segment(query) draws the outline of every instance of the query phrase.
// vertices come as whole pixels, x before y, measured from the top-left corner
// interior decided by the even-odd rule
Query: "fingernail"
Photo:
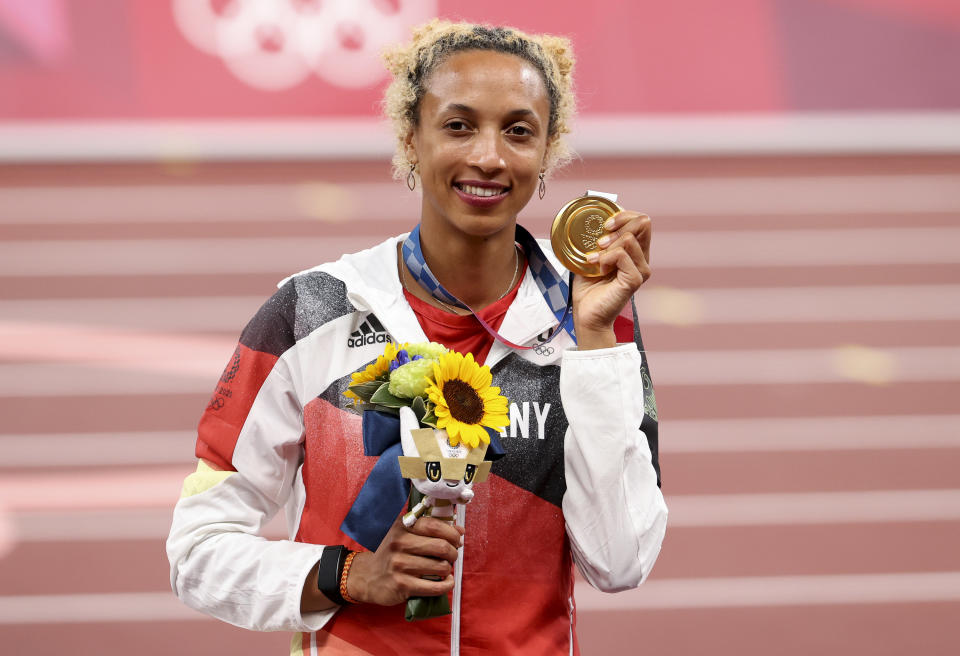
[[[606,235],[597,240],[597,244],[601,247],[605,247],[610,243],[611,239],[610,235]]]
[[[460,546],[463,547],[464,545],[464,537],[462,534],[460,537]]]
[[[613,217],[609,217],[604,223],[604,228],[608,230],[612,230],[614,227],[616,223],[615,219]]]
[[[586,260],[589,262],[597,262],[599,259],[599,254],[595,252],[591,252],[586,254]]]

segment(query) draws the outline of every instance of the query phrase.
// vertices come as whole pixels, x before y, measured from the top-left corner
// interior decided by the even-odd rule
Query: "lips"
[[[500,184],[483,181],[462,181],[453,183],[453,187],[458,196],[466,203],[476,207],[489,207],[497,204],[509,194],[511,188]]]
[[[457,188],[468,194],[483,197],[490,197],[505,193],[508,188],[500,187],[482,187],[477,185],[467,184],[456,184]]]

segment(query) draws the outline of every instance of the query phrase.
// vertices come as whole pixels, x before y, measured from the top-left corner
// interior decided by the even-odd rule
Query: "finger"
[[[431,517],[424,516],[419,518],[409,530],[410,533],[417,535],[445,540],[455,547],[459,547],[462,543],[462,529],[450,523]]]
[[[638,269],[642,270],[646,269],[649,273],[649,265],[644,254],[639,238],[633,232],[623,232],[612,242],[607,244],[606,248],[588,255],[588,260],[614,265],[619,257],[618,251],[622,249],[627,251],[636,264]]]
[[[397,570],[403,573],[419,577],[426,576],[439,577],[441,580],[451,574],[453,570],[452,564],[448,561],[439,559],[410,554],[405,554],[401,557],[398,557],[395,562],[395,566]]]
[[[439,581],[435,581],[414,576],[405,575],[400,580],[400,586],[403,592],[408,599],[415,596],[437,596],[444,595],[453,589],[455,580],[452,574]]]
[[[604,223],[604,233],[609,234],[621,231],[626,227],[638,225],[643,223],[642,219],[649,219],[648,215],[633,211],[623,210],[609,217]],[[635,231],[636,227],[629,228]]]
[[[633,255],[628,250],[628,246],[621,245],[600,253],[598,261],[605,275],[610,276],[616,273],[616,277],[632,290],[637,290],[644,281],[644,276],[633,256],[643,256],[638,244],[632,236],[624,239],[630,249],[634,251]]]
[[[648,215],[634,212],[623,211],[612,216],[604,225],[606,234],[597,241],[600,249],[609,248],[615,245],[618,239],[627,233],[632,233],[637,237],[646,258],[649,262],[650,243],[652,234],[652,221]]]
[[[652,271],[647,260],[641,244],[636,238],[626,238],[622,240],[622,247],[627,254],[642,277],[641,283],[649,279],[652,275]]]
[[[393,543],[392,548],[395,551],[438,559],[454,563],[458,556],[458,549],[444,539],[427,537],[410,534],[400,538]]]

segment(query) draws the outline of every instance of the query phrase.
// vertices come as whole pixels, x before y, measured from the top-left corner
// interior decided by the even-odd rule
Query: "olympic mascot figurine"
[[[485,481],[492,463],[484,458],[488,445],[482,441],[473,449],[461,442],[456,446],[450,446],[446,431],[432,428],[422,428],[410,407],[400,407],[401,440],[403,455],[398,457],[402,477],[411,479],[413,486],[425,497],[402,518],[404,526],[411,527],[421,515],[431,516],[451,523],[455,522],[455,505],[468,503],[474,496],[472,488],[473,483]]]

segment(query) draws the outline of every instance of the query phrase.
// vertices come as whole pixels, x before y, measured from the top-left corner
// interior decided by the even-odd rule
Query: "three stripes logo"
[[[348,347],[357,348],[372,344],[380,344],[392,341],[389,335],[381,324],[373,314],[369,314],[360,325],[357,330],[353,331],[348,339]]]

